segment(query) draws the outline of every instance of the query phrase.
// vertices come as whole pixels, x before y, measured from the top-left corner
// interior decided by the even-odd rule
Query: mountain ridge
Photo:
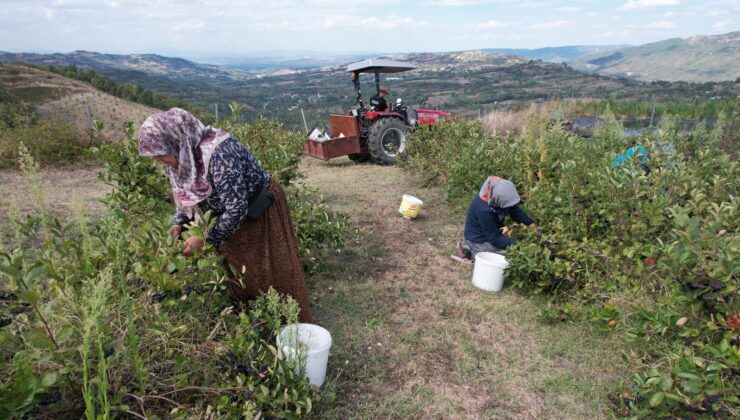
[[[698,82],[737,80],[740,76],[740,31],[719,35],[698,35],[686,38],[673,38],[651,43],[583,56],[568,63],[578,70],[597,73],[605,75],[626,77],[646,81],[658,80]]]

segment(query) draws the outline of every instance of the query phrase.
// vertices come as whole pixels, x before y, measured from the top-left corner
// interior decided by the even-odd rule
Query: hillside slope
[[[622,48],[628,47],[630,45],[576,45],[572,46],[547,47],[532,49],[487,48],[482,51],[513,55],[535,60],[540,60],[548,62],[562,63],[574,60],[583,56],[607,52]]]
[[[123,137],[123,128],[126,121],[132,121],[139,125],[149,115],[159,110],[119,98],[100,91],[89,85],[48,71],[32,67],[14,64],[15,65],[0,65],[0,81],[10,93],[19,99],[31,105],[41,119],[53,119],[71,123],[81,132],[89,129],[89,119],[97,119],[103,121],[105,125],[103,133],[107,138],[116,139]]]
[[[585,56],[572,61],[570,65],[577,69],[607,75],[624,76],[642,80],[656,80],[700,82],[734,80],[740,77],[740,31],[713,36],[696,36],[684,39],[675,38],[653,43]]]
[[[43,66],[54,65],[64,66],[73,65],[84,68],[92,68],[114,79],[118,73],[133,72],[141,73],[150,77],[165,77],[169,79],[201,83],[218,80],[247,77],[246,73],[235,70],[226,70],[217,66],[198,63],[180,58],[174,57],[166,57],[154,54],[131,54],[127,55],[105,54],[88,51],[77,51],[64,54],[60,53],[50,54],[0,52],[0,63],[7,63],[24,62]]]

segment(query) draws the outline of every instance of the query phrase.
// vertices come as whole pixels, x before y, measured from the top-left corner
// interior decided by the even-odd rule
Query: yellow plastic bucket
[[[407,219],[412,219],[416,218],[419,214],[423,205],[423,201],[415,197],[410,195],[404,194],[402,197],[402,201],[399,210],[400,215]]]

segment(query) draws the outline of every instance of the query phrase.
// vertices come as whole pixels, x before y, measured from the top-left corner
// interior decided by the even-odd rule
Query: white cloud
[[[574,13],[579,11],[582,9],[579,7],[560,7],[556,9],[559,11],[569,13]]]
[[[449,6],[453,7],[462,6],[471,6],[487,4],[498,3],[517,3],[517,0],[431,0],[426,3],[435,6]]]
[[[618,10],[631,10],[635,9],[652,7],[663,6],[672,6],[680,4],[680,0],[630,0],[621,6],[620,6]]]
[[[54,20],[55,16],[55,12],[54,9],[53,9],[45,7],[43,9],[46,19],[50,21]]]
[[[199,32],[205,27],[205,23],[199,20],[197,21],[186,21],[180,22],[171,27],[171,32],[174,34],[180,34],[186,32]]]
[[[511,26],[511,22],[504,22],[495,20],[491,20],[486,22],[475,24],[470,24],[466,25],[467,27],[481,29],[492,29],[503,28]]]
[[[726,10],[713,10],[705,13],[704,16],[710,17],[715,16],[724,16],[730,13]]]
[[[657,22],[652,22],[644,26],[645,28],[652,29],[671,29],[675,27],[676,26],[674,22],[670,21],[655,21]]]
[[[531,26],[532,29],[555,29],[569,26],[574,22],[567,20],[557,20],[555,21],[538,23]]]
[[[393,29],[401,27],[414,27],[427,26],[428,22],[414,20],[413,18],[394,15],[383,18],[373,17],[366,17],[354,15],[335,15],[325,17],[323,24],[323,28],[346,28],[369,29]]]
[[[725,19],[727,20],[720,21],[714,24],[713,27],[715,29],[721,30],[726,28],[729,27],[734,24],[734,20],[732,19]]]

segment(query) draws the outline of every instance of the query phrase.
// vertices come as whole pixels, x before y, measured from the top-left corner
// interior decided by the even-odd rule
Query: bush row
[[[541,313],[548,320],[558,321],[590,317],[600,329],[622,335],[634,343],[635,353],[626,359],[634,368],[634,381],[613,400],[619,415],[655,416],[700,415],[738,416],[740,332],[737,268],[740,240],[737,222],[739,169],[736,160],[718,146],[738,143],[728,129],[728,116],[721,116],[714,130],[699,126],[691,133],[679,132],[675,120],[665,115],[659,131],[628,139],[609,108],[593,138],[580,138],[561,129],[546,114],[531,113],[521,136],[485,135],[478,121],[452,121],[412,134],[403,166],[431,184],[441,186],[450,201],[463,211],[486,177],[493,174],[513,180],[523,197],[524,207],[541,226],[541,238],[529,229],[513,229],[518,243],[508,251],[512,284],[531,294],[550,296],[551,305]],[[639,156],[616,168],[610,165],[617,155],[636,145],[642,145],[649,154],[648,173]],[[737,126],[738,115],[731,115],[731,122]]]
[[[271,291],[247,307],[233,307],[223,284],[222,258],[212,250],[188,259],[181,254],[181,245],[168,236],[168,222],[172,211],[168,181],[152,159],[139,159],[133,130],[129,124],[127,144],[104,146],[96,151],[106,166],[100,177],[114,188],[105,200],[110,212],[101,222],[89,222],[80,207],[73,221],[50,220],[42,212],[14,222],[22,244],[0,252],[0,375],[0,418],[43,417],[71,418],[152,417],[185,418],[249,418],[262,417],[297,418],[309,412],[321,396],[276,353],[275,338],[281,326],[297,321],[298,304]],[[261,121],[251,126],[233,125],[226,128],[245,143],[285,187],[291,199],[293,217],[307,270],[317,270],[328,251],[340,248],[347,229],[346,223],[308,192],[299,189],[293,181],[299,177],[300,137],[284,130],[276,123]],[[41,191],[37,164],[25,153],[22,166],[34,191]],[[208,218],[189,228],[189,234],[204,235]]]

